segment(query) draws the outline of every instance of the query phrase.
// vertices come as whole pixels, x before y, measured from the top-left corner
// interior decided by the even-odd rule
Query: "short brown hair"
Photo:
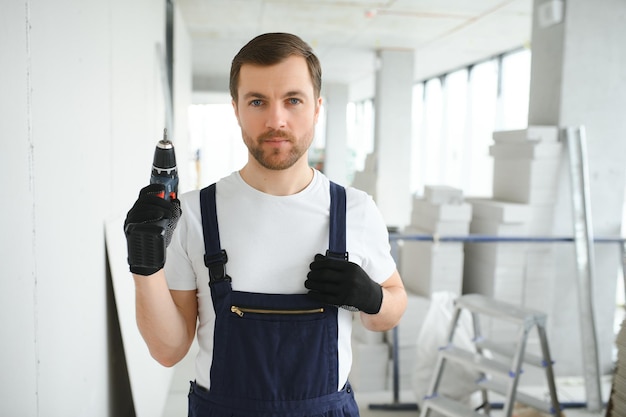
[[[232,99],[237,102],[240,69],[243,64],[250,64],[264,66],[269,66],[277,64],[290,56],[300,56],[306,59],[314,90],[315,97],[319,98],[321,91],[321,67],[320,62],[309,45],[296,35],[285,33],[267,33],[258,36],[249,41],[237,54],[232,60],[229,86]]]

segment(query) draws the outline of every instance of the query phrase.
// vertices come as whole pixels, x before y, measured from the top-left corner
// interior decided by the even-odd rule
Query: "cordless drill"
[[[127,239],[128,255],[128,261],[132,272],[142,275],[150,275],[163,267],[165,260],[165,253],[180,214],[180,204],[177,198],[178,178],[175,154],[172,142],[167,139],[167,131],[165,128],[163,139],[158,142],[155,150],[150,180],[150,185],[142,190],[139,199],[128,214],[124,228]],[[158,199],[164,199],[160,203]]]
[[[158,142],[154,154],[152,171],[150,179],[150,184],[162,184],[166,187],[161,197],[166,200],[177,199],[178,178],[176,160],[174,149],[172,142],[167,139],[167,129],[164,129],[163,139]]]

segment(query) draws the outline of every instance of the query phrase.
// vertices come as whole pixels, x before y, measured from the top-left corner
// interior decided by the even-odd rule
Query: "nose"
[[[286,127],[286,109],[280,104],[276,103],[271,105],[268,111],[266,123],[266,127],[277,130],[282,129]]]

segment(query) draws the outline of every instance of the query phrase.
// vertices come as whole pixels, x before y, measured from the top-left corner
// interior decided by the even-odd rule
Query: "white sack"
[[[454,311],[454,302],[456,295],[450,292],[436,292],[432,294],[430,306],[418,335],[416,366],[412,382],[418,405],[422,407],[424,399],[428,392],[437,362],[439,348],[445,346]],[[481,377],[480,372],[470,367],[446,359],[443,375],[438,388],[438,394],[474,407],[480,405],[480,393],[474,383]],[[473,343],[473,328],[471,314],[468,310],[462,310],[454,336],[453,342],[454,346],[473,352],[477,352]],[[439,414],[431,410],[430,416],[435,416]]]

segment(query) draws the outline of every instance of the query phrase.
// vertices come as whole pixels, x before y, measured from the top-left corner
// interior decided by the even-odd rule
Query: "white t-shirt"
[[[219,181],[216,190],[216,204],[221,246],[227,253],[226,273],[232,278],[232,290],[262,293],[299,294],[308,292],[304,285],[310,265],[317,253],[325,254],[329,243],[329,208],[330,202],[329,179],[315,170],[312,182],[302,192],[287,196],[275,196],[263,193],[251,187],[235,172]],[[204,263],[205,250],[203,236],[199,194],[197,190],[180,195],[182,214],[167,251],[165,270],[169,288],[173,290],[197,290],[199,321],[197,332],[199,351],[196,361],[196,382],[208,388],[210,384],[209,374],[212,358],[214,320],[215,316],[210,295],[208,270]],[[396,268],[390,250],[387,229],[381,215],[370,196],[362,191],[346,187],[347,211],[347,249],[350,261],[360,265],[374,281],[381,283],[390,277]],[[340,308],[338,316],[339,381],[338,390],[345,386],[352,362],[351,339],[352,313]]]

